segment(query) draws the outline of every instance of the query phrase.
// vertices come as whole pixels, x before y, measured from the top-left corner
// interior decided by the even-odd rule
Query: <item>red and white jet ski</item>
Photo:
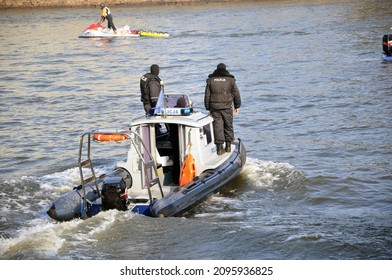
[[[117,28],[117,34],[111,29],[104,27],[98,23],[92,23],[88,27],[84,29],[79,38],[96,38],[119,37],[149,37],[166,38],[170,36],[167,32],[154,31],[142,30],[137,30],[133,29],[128,25],[122,26],[124,27]]]
[[[97,23],[93,23],[88,26],[88,27],[84,29],[79,38],[93,38],[114,37],[138,37],[140,36],[138,31],[133,29],[128,25],[122,26],[124,27],[117,28],[117,33],[115,33],[112,29],[106,28],[101,25]]]

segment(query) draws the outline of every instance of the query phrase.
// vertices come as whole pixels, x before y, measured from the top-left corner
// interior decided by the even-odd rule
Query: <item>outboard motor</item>
[[[392,34],[387,34],[383,36],[383,51],[386,56],[392,56]]]
[[[114,209],[125,211],[127,208],[128,189],[126,183],[122,177],[109,177],[104,179],[101,193],[102,205],[103,210],[107,210]]]

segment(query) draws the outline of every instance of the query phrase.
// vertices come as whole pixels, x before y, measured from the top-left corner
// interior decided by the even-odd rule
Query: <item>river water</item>
[[[77,37],[85,27],[98,20],[100,10],[91,8],[18,10],[2,10],[0,66],[0,260],[57,259],[171,260],[208,259],[290,260],[329,259],[392,259],[392,63],[382,62],[382,35],[392,31],[392,11],[389,0],[369,1],[260,1],[253,3],[159,6],[150,8],[112,7],[115,25],[120,26],[128,24],[135,28],[169,32],[171,36],[165,39],[149,38],[83,39]],[[205,79],[221,61],[236,78],[244,103],[235,121],[236,135],[243,140],[247,149],[247,163],[240,175],[221,192],[211,197],[202,205],[183,217],[158,219],[109,210],[90,219],[58,223],[48,217],[46,211],[54,199],[70,190],[79,182],[77,164],[79,138],[83,132],[100,128],[126,128],[131,119],[143,113],[139,90],[139,80],[153,62],[159,64],[166,92],[188,93],[197,110],[203,110]],[[103,171],[113,168],[115,159],[109,151],[100,155],[97,167]]]

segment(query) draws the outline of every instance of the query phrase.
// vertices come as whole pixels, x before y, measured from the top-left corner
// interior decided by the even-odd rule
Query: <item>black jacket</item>
[[[144,105],[149,104],[153,107],[156,103],[161,89],[161,79],[157,76],[150,73],[145,73],[140,80],[141,101],[142,101]]]
[[[236,81],[234,76],[230,74],[227,70],[223,69],[218,69],[208,76],[207,83],[205,91],[205,97],[204,104],[206,109],[209,110],[213,109],[218,110],[231,108],[234,102],[234,109],[240,108],[241,104],[241,100],[240,93],[236,84]]]

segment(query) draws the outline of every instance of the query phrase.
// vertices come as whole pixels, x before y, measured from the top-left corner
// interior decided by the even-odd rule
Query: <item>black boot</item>
[[[225,149],[226,152],[230,153],[231,151],[231,142],[226,142]]]
[[[224,154],[223,144],[219,144],[215,145],[217,146],[217,154],[220,155]]]

